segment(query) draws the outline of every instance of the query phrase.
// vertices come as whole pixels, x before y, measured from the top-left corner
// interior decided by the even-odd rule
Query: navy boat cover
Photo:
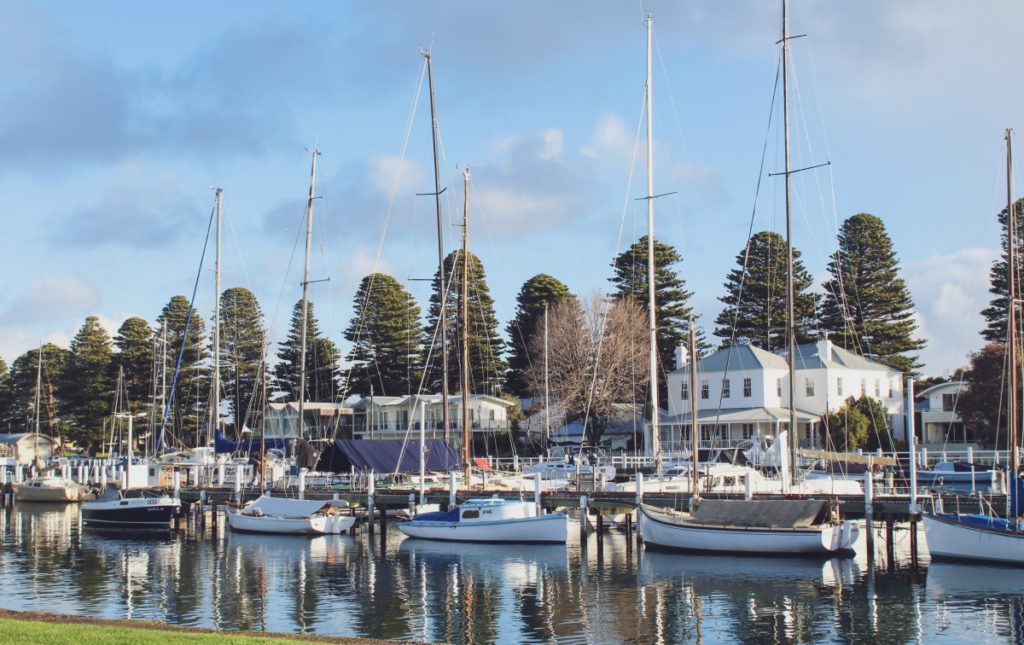
[[[418,472],[420,467],[419,451],[421,446],[419,440],[364,440],[337,440],[323,451],[316,466],[317,471],[348,472],[353,467],[357,470],[371,469],[379,473],[402,472]],[[458,453],[441,439],[427,439],[425,443],[425,469],[429,471],[443,471],[457,470],[462,466]]]

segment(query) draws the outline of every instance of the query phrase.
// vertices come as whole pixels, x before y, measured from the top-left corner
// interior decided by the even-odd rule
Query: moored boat
[[[568,529],[567,515],[560,513],[537,515],[534,503],[488,498],[484,499],[471,499],[450,511],[420,514],[411,520],[398,525],[399,530],[408,537],[437,540],[467,542],[508,543],[552,543],[563,544],[567,541]]]
[[[87,487],[62,476],[54,475],[44,475],[29,479],[16,485],[15,490],[15,496],[19,501],[28,502],[41,502],[70,503],[94,500],[97,496]]]
[[[162,493],[152,494],[144,490],[135,490],[123,491],[110,487],[98,500],[85,502],[82,506],[82,517],[86,528],[132,531],[170,531],[170,520],[180,512],[181,505],[180,501]]]
[[[338,514],[328,501],[279,498],[263,495],[242,508],[227,511],[228,524],[233,531],[256,533],[301,535],[316,535],[339,534],[355,525],[356,517]]]
[[[983,514],[960,515],[941,513],[924,513],[923,517],[927,547],[933,560],[969,560],[1010,563],[1024,566],[1024,532],[1013,522],[1005,518]]]

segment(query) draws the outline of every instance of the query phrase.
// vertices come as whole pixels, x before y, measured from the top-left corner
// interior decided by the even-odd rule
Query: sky
[[[643,114],[647,11],[654,18],[653,109],[654,193],[675,193],[656,200],[656,238],[674,246],[684,259],[679,267],[705,332],[713,330],[724,282],[751,229],[785,231],[783,185],[771,172],[783,170],[782,121],[772,109],[778,66],[781,4],[764,0],[488,2],[422,1],[303,3],[260,1],[145,3],[111,0],[100,3],[0,0],[0,210],[4,242],[0,260],[0,356],[8,363],[43,341],[67,346],[88,315],[98,315],[111,336],[129,315],[153,321],[173,295],[191,295],[198,276],[197,308],[209,322],[213,309],[212,250],[199,267],[216,186],[223,188],[222,289],[240,285],[256,292],[275,340],[286,335],[292,307],[301,296],[304,218],[312,149],[319,148],[311,274],[311,294],[322,330],[343,347],[358,282],[373,270],[401,279],[425,311],[437,262],[436,218],[433,191],[430,114],[422,51],[431,50],[438,108],[446,253],[460,243],[464,168],[470,168],[470,248],[483,262],[502,327],[513,317],[519,287],[537,273],[551,274],[582,296],[610,288],[611,260],[646,232]],[[1008,0],[967,3],[951,0],[790,1],[791,52],[792,166],[831,165],[794,175],[793,242],[820,284],[842,220],[861,211],[883,218],[915,305],[925,375],[944,375],[980,348],[989,269],[1000,239],[995,215],[1006,205],[1004,130],[1022,123],[1024,96],[1016,26],[1024,22],[1024,4]]]

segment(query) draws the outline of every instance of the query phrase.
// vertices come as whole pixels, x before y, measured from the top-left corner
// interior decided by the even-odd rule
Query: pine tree
[[[502,358],[504,343],[498,332],[499,328],[482,263],[470,252],[468,266],[468,313],[469,377],[470,389],[476,393],[499,394],[508,367]],[[461,326],[462,260],[460,251],[453,251],[444,260],[445,282],[449,289],[445,305],[446,325],[449,334],[448,349],[449,391],[457,391],[461,379],[460,342]],[[427,367],[428,373],[427,382],[430,389],[440,392],[442,380],[441,340],[437,332],[440,319],[440,271],[434,275],[426,333],[433,343],[432,359]]]
[[[17,432],[34,431],[35,419],[35,402],[37,398],[37,374],[40,366],[39,359],[40,349],[32,349],[18,357],[11,365],[9,383],[11,401],[9,416],[3,419],[3,426]],[[63,426],[58,418],[54,403],[59,402],[60,392],[56,389],[63,379],[62,375],[69,358],[69,351],[48,342],[41,347],[42,357],[41,391],[39,397],[41,404],[40,426],[43,432],[52,435],[62,433]]]
[[[117,351],[113,361],[113,373],[115,379],[118,368],[123,370],[125,387],[130,408],[134,412],[145,409],[150,405],[153,381],[153,333],[147,321],[139,317],[130,317],[123,322],[112,341]]]
[[[60,412],[70,422],[69,437],[83,445],[93,445],[102,442],[103,432],[103,421],[111,412],[111,403],[114,391],[111,366],[113,362],[113,349],[110,337],[96,316],[89,316],[70,344],[70,353],[58,387],[61,393]]]
[[[917,356],[906,354],[924,347],[925,341],[911,337],[918,328],[913,316],[913,304],[904,280],[898,276],[899,264],[882,220],[870,214],[860,213],[847,219],[841,227],[838,236],[838,250],[828,266],[831,277],[825,284],[825,294],[821,308],[821,324],[832,340],[840,346],[872,357],[884,364],[902,371],[905,376],[913,376],[920,367]]]
[[[11,386],[11,380],[8,366],[4,360],[0,357],[0,433],[9,433],[12,431],[7,421],[11,419],[13,411],[13,400]]]
[[[304,400],[308,402],[335,402],[340,392],[337,376],[340,353],[332,340],[323,337],[315,317],[313,303],[309,301],[307,309],[306,342],[307,349],[305,377],[306,386]],[[298,401],[300,381],[302,314],[302,302],[298,301],[294,308],[288,337],[280,345],[278,356],[279,361],[274,368],[274,388],[284,393],[288,401]]]
[[[354,345],[348,358],[355,363],[348,382],[348,392],[353,393],[368,394],[372,391],[379,395],[397,395],[414,393],[418,390],[422,376],[425,339],[420,317],[421,312],[412,295],[392,276],[381,273],[373,273],[363,278],[354,300],[354,315],[343,337]]]
[[[221,383],[224,398],[228,403],[234,419],[235,432],[239,434],[247,422],[254,427],[259,424],[263,412],[260,402],[265,377],[264,362],[264,346],[266,334],[262,312],[257,298],[249,289],[237,287],[225,290],[221,295],[220,305]]]
[[[786,278],[787,250],[784,238],[775,232],[763,231],[751,236],[746,248],[737,255],[738,267],[730,272],[725,283],[726,294],[718,299],[726,306],[716,319],[714,335],[723,339],[723,345],[748,343],[768,351],[784,348],[786,344]],[[800,252],[793,248],[794,292],[794,325],[797,344],[814,341],[813,333],[818,296],[808,291],[812,284],[812,278],[799,260]]]
[[[990,292],[993,296],[989,306],[981,312],[986,321],[986,326],[980,333],[987,342],[1005,342],[1007,337],[1008,320],[1008,268],[1009,250],[1007,228],[1007,209],[1004,208],[998,215],[998,220],[1001,226],[1001,255],[993,264],[990,271]],[[1019,275],[1024,266],[1024,197],[1014,203],[1016,243],[1016,267]],[[1017,288],[1023,286],[1018,281]]]
[[[528,375],[531,366],[530,355],[530,343],[534,335],[542,333],[545,311],[561,298],[575,298],[564,283],[547,274],[538,274],[526,281],[521,288],[517,298],[517,306],[514,319],[510,321],[506,329],[509,339],[509,369],[506,381],[506,390],[515,396],[522,397],[529,395],[530,387]]]
[[[205,339],[205,325],[199,313],[193,310],[187,298],[178,295],[171,298],[156,321],[158,328],[167,325],[167,345],[170,373],[167,392],[171,403],[172,422],[167,429],[173,436],[163,438],[165,444],[172,441],[182,445],[191,445],[196,441],[204,407],[207,401],[209,369],[205,362],[208,356]]]

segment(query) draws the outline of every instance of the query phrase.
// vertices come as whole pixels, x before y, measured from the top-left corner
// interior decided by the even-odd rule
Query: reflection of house
[[[0,463],[11,465],[19,464],[24,465],[32,464],[36,459],[45,461],[51,458],[55,452],[56,443],[54,439],[46,435],[31,433],[19,433],[15,434],[0,434],[0,459]]]
[[[677,351],[678,369],[668,374],[668,412],[662,416],[662,445],[665,450],[689,449],[691,396],[696,396],[702,444],[718,446],[732,445],[755,436],[777,435],[789,422],[789,388],[788,367],[785,357],[748,345],[740,345],[721,349],[697,361],[697,392],[690,392],[689,357],[682,346]],[[821,416],[840,408],[847,398],[865,395],[881,402],[890,413],[895,433],[902,433],[901,372],[835,346],[828,340],[798,346],[795,367],[795,402],[799,441],[805,446],[820,445],[818,427]]]
[[[298,425],[298,402],[270,403],[265,412],[266,438],[297,438],[301,436],[308,438],[336,437],[340,438],[349,436],[352,426],[353,410],[340,403],[327,403],[305,402],[303,406],[304,423],[301,434]]]
[[[922,444],[944,444],[956,442],[966,443],[965,425],[956,411],[958,398],[966,387],[966,383],[962,381],[952,381],[932,386],[918,393],[916,407],[918,418],[916,426]]]
[[[389,396],[363,397],[353,406],[354,420],[354,438],[404,438],[408,432],[419,432],[421,419],[425,422],[425,429],[432,438],[443,429],[442,397],[438,395]],[[484,434],[507,431],[509,427],[508,412],[513,403],[491,395],[471,394],[468,400],[468,409],[471,432]],[[452,434],[462,434],[462,396],[449,396],[449,427]]]

